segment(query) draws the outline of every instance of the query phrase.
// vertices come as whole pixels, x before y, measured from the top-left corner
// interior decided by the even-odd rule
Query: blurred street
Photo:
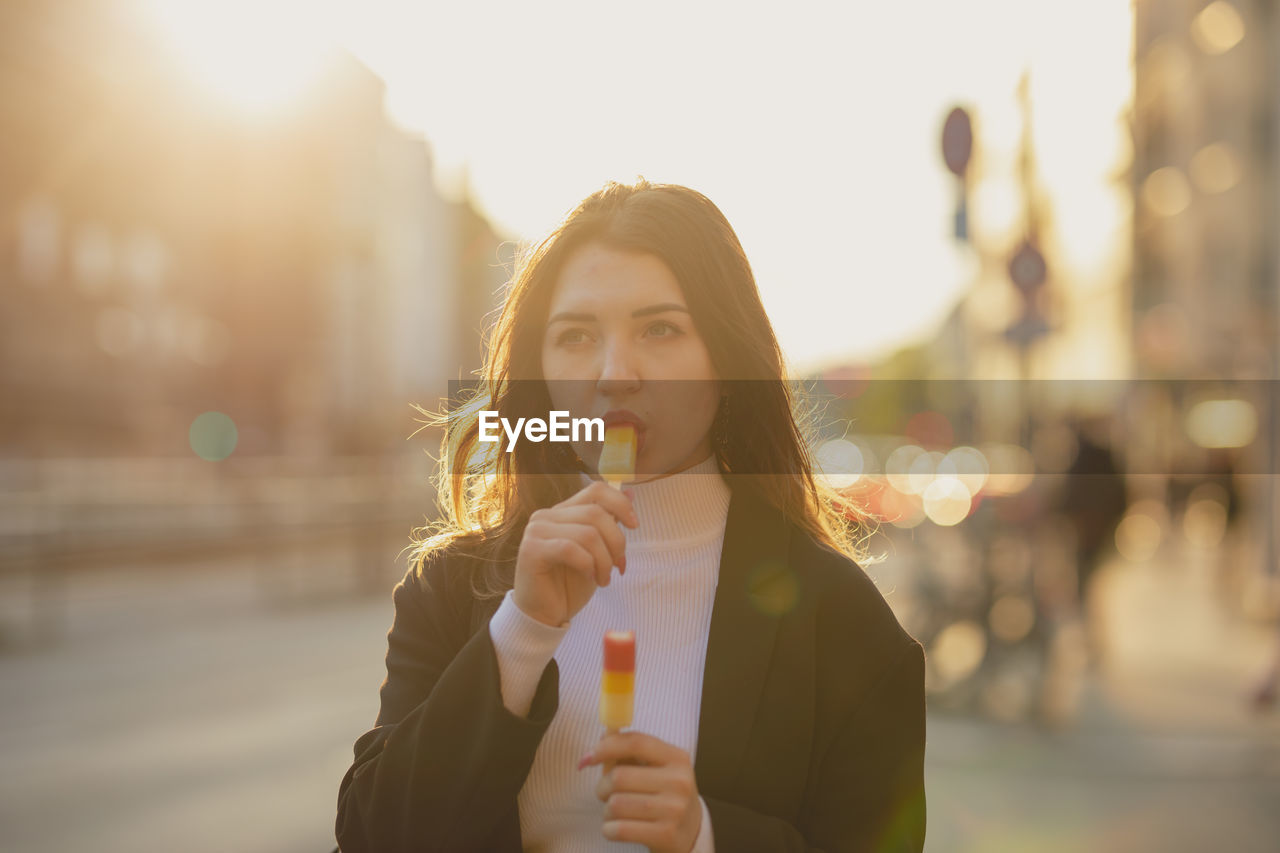
[[[1108,660],[1100,674],[1081,676],[1074,723],[1060,731],[932,714],[928,741],[929,851],[1267,851],[1280,833],[1280,714],[1256,715],[1246,700],[1274,645],[1274,636],[1264,627],[1243,625],[1218,606],[1205,568],[1167,559],[1135,565],[1116,560],[1106,566],[1099,580],[1098,600],[1109,637]]]
[[[8,849],[37,853],[74,850],[125,851],[167,849],[295,853],[329,850],[338,783],[349,764],[351,744],[375,719],[396,570],[388,559],[384,594],[356,594],[343,564],[331,553],[278,565],[268,586],[254,564],[226,561],[171,572],[163,567],[76,576],[67,588],[65,633],[48,646],[14,635],[0,658],[0,739],[9,769],[0,785],[0,813]],[[1158,560],[1144,564],[1110,563],[1102,572],[1098,592],[1111,637],[1105,673],[1079,684],[1077,720],[1056,730],[937,712],[930,716],[927,777],[930,851],[1263,851],[1280,832],[1280,715],[1253,716],[1244,695],[1266,661],[1271,637],[1219,608],[1202,565]],[[21,613],[5,610],[5,627],[21,624]],[[23,597],[6,593],[0,601],[12,609]]]
[[[0,785],[0,817],[7,849],[29,851],[229,850],[298,853],[331,850],[338,781],[350,762],[352,741],[373,723],[391,612],[389,573],[383,596],[361,597],[347,591],[348,579],[332,557],[282,567],[266,587],[254,565],[234,563],[77,576],[68,589],[65,632],[55,645],[12,647],[0,657],[0,678],[6,686],[0,706],[0,739],[8,768]],[[10,605],[23,598],[9,594],[0,599]]]

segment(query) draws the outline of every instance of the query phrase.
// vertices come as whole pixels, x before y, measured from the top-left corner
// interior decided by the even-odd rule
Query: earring
[[[559,452],[562,458],[564,464],[577,470],[582,470],[583,466],[582,460],[570,444],[566,443],[559,448]]]
[[[730,440],[729,425],[729,397],[726,393],[721,399],[720,408],[713,425],[713,440],[718,451],[723,456],[728,454]]]

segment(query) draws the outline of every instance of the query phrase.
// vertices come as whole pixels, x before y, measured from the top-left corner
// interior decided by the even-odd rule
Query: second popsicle
[[[635,651],[635,631],[610,630],[604,634],[604,655],[599,708],[600,723],[610,732],[616,732],[630,725],[632,721],[634,709]]]

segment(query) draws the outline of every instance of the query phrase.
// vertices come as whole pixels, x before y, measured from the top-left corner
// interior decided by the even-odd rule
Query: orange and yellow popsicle
[[[612,733],[631,725],[634,707],[635,639],[634,631],[611,630],[604,634],[604,661],[599,708],[600,722]]]
[[[606,427],[602,450],[597,467],[602,478],[613,487],[620,488],[622,483],[634,479],[637,450],[637,436],[635,424],[619,423]]]

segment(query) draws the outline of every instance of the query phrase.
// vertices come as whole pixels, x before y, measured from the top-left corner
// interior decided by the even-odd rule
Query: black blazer
[[[921,645],[901,627],[879,591],[858,565],[813,539],[759,499],[740,489],[731,496],[708,642],[695,764],[696,784],[708,807],[717,851],[922,851],[926,820],[923,768],[925,741],[924,655]],[[449,547],[408,572],[394,590],[394,611],[376,725],[354,742],[354,761],[339,785],[335,836],[343,853],[408,853],[412,851],[487,851],[515,853],[521,849],[517,796],[558,705],[558,667],[553,659],[542,675],[527,719],[510,714],[501,699],[498,663],[486,624],[499,602],[476,603],[467,583],[472,558]]]

